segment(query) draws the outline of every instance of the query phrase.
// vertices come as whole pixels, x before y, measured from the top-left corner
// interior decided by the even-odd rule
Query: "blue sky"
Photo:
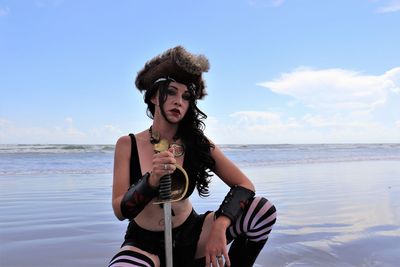
[[[206,133],[214,142],[222,144],[237,143],[339,143],[400,142],[400,30],[400,0],[360,0],[314,1],[308,0],[176,1],[24,0],[0,0],[0,143],[64,143],[113,144],[119,136],[145,129],[152,123],[146,116],[142,96],[134,87],[134,78],[145,62],[166,49],[181,44],[192,52],[206,54],[212,66],[206,77],[209,95],[198,104],[208,116]]]

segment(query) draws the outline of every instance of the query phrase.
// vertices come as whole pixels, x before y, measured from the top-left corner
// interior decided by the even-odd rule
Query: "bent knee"
[[[277,215],[276,208],[274,204],[270,201],[264,197],[255,197],[252,201],[247,211],[245,217],[246,215],[245,221],[248,222],[247,229],[262,228],[272,228],[276,221]]]
[[[275,205],[265,197],[255,197],[259,199],[256,210],[257,209],[259,210],[257,214],[259,219],[257,224],[267,224],[267,226],[272,226],[276,221],[277,215],[277,211]]]
[[[128,245],[121,248],[119,252],[114,256],[110,262],[108,267],[114,267],[119,266],[122,262],[128,266],[137,266],[156,267],[160,267],[160,261],[158,256],[145,251],[133,246]]]
[[[255,197],[252,202],[246,215],[243,222],[243,229],[247,229],[246,234],[247,238],[252,241],[258,242],[259,241],[267,240],[274,224],[275,224],[277,216],[276,211],[276,207],[270,201],[263,197]]]

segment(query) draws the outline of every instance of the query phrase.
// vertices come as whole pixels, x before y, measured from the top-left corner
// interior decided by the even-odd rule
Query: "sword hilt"
[[[174,202],[182,200],[186,194],[187,190],[188,190],[189,180],[188,176],[185,170],[179,165],[175,163],[176,170],[180,172],[174,172],[174,184],[172,184],[172,178],[171,174],[166,175],[160,178],[159,189],[159,196],[157,200],[152,203],[154,204],[160,204],[170,202]],[[165,139],[161,139],[158,143],[154,144],[154,149],[155,153],[163,152],[169,149],[169,142]],[[182,182],[179,184],[178,182]]]
[[[171,179],[171,175],[166,175],[162,177],[161,177],[159,185],[159,196],[162,201],[167,201],[171,200],[171,183],[172,185]]]

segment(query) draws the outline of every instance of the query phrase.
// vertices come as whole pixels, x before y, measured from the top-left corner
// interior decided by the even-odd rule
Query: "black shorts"
[[[209,211],[199,216],[193,209],[191,213],[183,224],[173,229],[172,228],[173,246],[173,255],[174,267],[180,267],[193,266],[194,258],[198,242],[201,232],[204,220]],[[165,264],[164,231],[151,231],[141,228],[133,219],[129,224],[126,232],[125,239],[121,247],[128,245],[134,246],[153,254],[158,255],[161,265],[161,267],[166,265]]]

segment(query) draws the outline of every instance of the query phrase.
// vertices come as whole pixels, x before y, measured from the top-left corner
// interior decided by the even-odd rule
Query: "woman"
[[[162,177],[172,174],[172,181],[175,181],[176,165],[182,166],[187,171],[189,179],[186,191],[179,201],[172,202],[172,225],[174,266],[224,266],[252,266],[265,243],[276,219],[275,207],[265,198],[255,197],[253,184],[203,133],[205,115],[195,104],[206,95],[202,73],[209,71],[208,59],[201,55],[193,55],[179,45],[150,60],[138,74],[136,81],[137,88],[144,93],[144,100],[148,107],[148,115],[154,120],[151,127],[139,133],[121,137],[116,143],[115,154],[112,205],[117,218],[123,220],[127,218],[130,222],[121,248],[111,261],[109,266],[165,266],[164,239],[164,219],[163,206],[155,204],[159,194],[158,188]],[[211,171],[232,188],[217,211],[199,215],[195,212],[189,198],[196,187],[200,196],[207,197]],[[166,139],[170,145],[168,150],[156,154],[154,147],[162,139]],[[233,241],[228,254],[226,245]]]

